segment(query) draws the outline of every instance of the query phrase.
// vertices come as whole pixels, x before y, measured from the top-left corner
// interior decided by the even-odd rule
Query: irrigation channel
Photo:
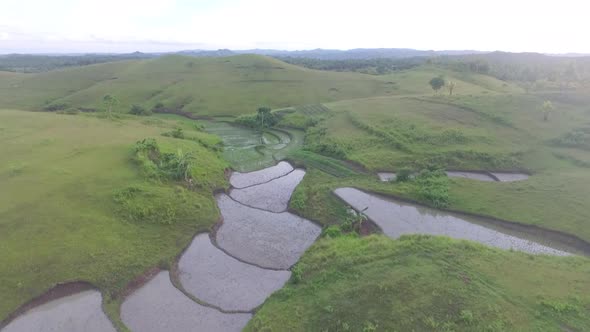
[[[305,171],[282,161],[271,167],[247,173],[235,172],[230,177],[231,188],[228,193],[217,194],[216,200],[223,218],[212,233],[199,233],[181,256],[173,272],[160,270],[122,301],[120,316],[123,322],[132,332],[187,331],[241,331],[256,311],[272,293],[284,286],[291,276],[291,268],[320,235],[322,229],[312,222],[287,211],[291,195],[305,175]],[[480,242],[487,245],[537,254],[566,255],[570,254],[567,248],[553,243],[538,235],[508,230],[481,218],[440,211],[394,200],[352,188],[338,188],[333,193],[358,211],[362,211],[389,237],[396,238],[405,234],[422,234],[441,235]],[[5,326],[1,332],[44,331],[73,331],[106,332],[116,331],[102,309],[102,298],[100,292],[91,289],[50,301],[26,311]]]

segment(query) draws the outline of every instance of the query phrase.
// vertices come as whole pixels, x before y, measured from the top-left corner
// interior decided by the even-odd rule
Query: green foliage
[[[432,89],[436,92],[438,92],[444,85],[445,87],[445,81],[443,77],[439,76],[432,78],[429,82],[430,85]]]
[[[279,119],[268,107],[259,107],[256,114],[242,115],[236,118],[234,122],[240,125],[251,128],[260,129],[269,128],[273,127],[278,123]]]
[[[579,307],[579,305],[569,303],[565,302],[553,301],[547,300],[543,300],[539,303],[543,306],[558,314],[579,313],[583,311],[583,309]]]
[[[118,204],[117,213],[124,219],[130,222],[139,223],[170,225],[189,221],[192,216],[199,213],[199,205],[192,202],[190,192],[182,187],[168,188],[156,190],[152,188],[140,186],[129,186],[124,188],[116,190],[113,195],[113,199]]]
[[[159,168],[161,172],[165,177],[178,181],[184,180],[185,181],[189,181],[191,178],[191,170],[194,166],[195,162],[195,156],[191,153],[186,153],[181,150],[183,149],[179,149],[174,153],[167,153],[163,154],[161,160],[159,164]]]
[[[341,226],[335,225],[331,225],[323,229],[322,233],[322,237],[326,237],[333,238],[342,236],[343,234]]]
[[[142,172],[146,177],[160,179],[168,179],[178,181],[188,181],[192,178],[191,174],[191,170],[195,165],[195,156],[191,153],[186,153],[179,149],[174,153],[161,153],[157,142],[151,138],[147,138],[135,143],[133,150],[135,154],[134,160],[140,165]]]
[[[178,127],[173,130],[168,132],[162,133],[163,136],[171,137],[179,139],[185,139],[185,137],[183,129],[179,127]]]
[[[307,196],[305,190],[306,189],[302,187],[298,187],[293,193],[291,197],[290,203],[290,207],[296,210],[302,210],[305,208],[307,201]]]
[[[430,205],[437,208],[444,208],[449,206],[449,183],[448,178],[444,170],[436,170],[432,171],[428,170],[423,170],[416,176],[415,181],[417,188],[417,193],[419,197]]]
[[[590,150],[590,128],[577,128],[573,130],[562,135],[561,137],[551,140],[551,144],[552,143],[557,146],[570,147],[583,149]]]
[[[143,107],[139,105],[135,104],[133,104],[129,112],[130,114],[140,116],[147,116],[151,115],[151,111],[147,110]]]
[[[68,107],[70,108],[65,108],[67,109],[57,111],[56,113],[60,114],[71,115],[75,115],[80,113],[80,110],[72,107]]]
[[[67,109],[70,105],[67,103],[53,102],[43,107],[43,110],[51,112],[63,110]]]
[[[341,230],[345,232],[353,232],[360,233],[361,228],[363,223],[367,221],[368,217],[362,211],[358,212],[351,208],[348,208],[346,218],[343,219],[340,225]]]
[[[396,178],[395,181],[398,182],[406,182],[411,180],[413,176],[414,172],[411,168],[404,167],[397,170],[396,174]]]

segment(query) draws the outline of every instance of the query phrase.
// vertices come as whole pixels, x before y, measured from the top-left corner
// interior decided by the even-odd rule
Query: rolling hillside
[[[221,58],[200,58],[174,55],[153,59],[107,63],[34,74],[0,73],[0,99],[5,107],[32,110],[39,110],[50,104],[98,110],[103,108],[102,99],[105,94],[115,95],[121,103],[116,106],[117,111],[127,112],[133,103],[149,108],[161,102],[166,109],[179,110],[205,116],[226,115],[237,115],[251,112],[261,105],[277,108],[358,98],[407,94],[433,94],[427,83],[433,76],[442,75],[457,83],[457,93],[486,93],[518,91],[516,87],[488,77],[473,75],[466,77],[440,69],[422,67],[385,76],[374,76],[362,74],[319,71],[295,66],[268,57],[253,55],[243,55]]]

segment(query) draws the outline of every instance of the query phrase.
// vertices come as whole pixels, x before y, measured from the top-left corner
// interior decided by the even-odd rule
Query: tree
[[[119,103],[118,99],[115,96],[108,94],[103,97],[103,102],[105,105],[107,109],[107,112],[109,116],[110,118],[112,114],[112,110],[114,106],[114,105]]]
[[[447,83],[447,87],[449,91],[449,95],[452,96],[453,92],[454,89],[456,85],[455,82],[451,81],[450,81],[448,82]]]
[[[544,121],[548,121],[549,115],[549,114],[554,108],[554,107],[551,101],[547,100],[545,101],[544,102],[542,108],[544,119]]]
[[[264,123],[266,119],[270,117],[271,113],[271,109],[267,107],[259,107],[257,111],[257,114],[260,119],[261,123],[261,130],[264,129]]]
[[[434,91],[437,92],[445,85],[445,80],[440,76],[436,77],[435,77],[430,80],[429,83]]]

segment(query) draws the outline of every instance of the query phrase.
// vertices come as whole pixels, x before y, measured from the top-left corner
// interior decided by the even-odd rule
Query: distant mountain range
[[[187,55],[207,57],[211,57],[228,56],[240,54],[255,54],[276,57],[309,58],[323,60],[358,60],[384,58],[404,58],[443,55],[455,55],[482,54],[487,52],[483,52],[472,50],[446,50],[442,51],[424,50],[419,50],[403,48],[377,48],[373,49],[359,48],[360,49],[342,50],[320,49],[293,51],[266,49],[234,50],[225,49],[215,50],[186,50],[177,53]]]

